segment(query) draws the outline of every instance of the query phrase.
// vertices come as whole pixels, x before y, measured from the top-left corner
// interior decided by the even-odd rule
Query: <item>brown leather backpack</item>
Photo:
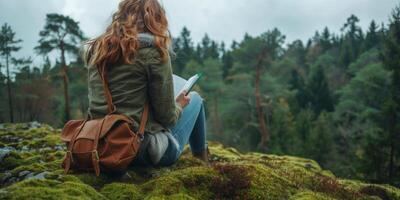
[[[61,139],[67,144],[67,151],[62,166],[67,174],[70,169],[81,171],[94,171],[98,177],[101,169],[106,171],[117,172],[125,171],[129,165],[134,159],[138,153],[141,142],[143,140],[145,127],[148,117],[149,107],[147,102],[145,103],[138,131],[136,133],[133,129],[135,121],[131,118],[125,115],[115,113],[116,108],[112,101],[112,97],[108,85],[108,81],[105,67],[102,67],[101,71],[98,67],[98,72],[102,79],[104,91],[106,97],[108,109],[108,113],[105,117],[96,119],[90,119],[88,114],[86,119],[76,120],[71,120],[67,122],[62,130]]]

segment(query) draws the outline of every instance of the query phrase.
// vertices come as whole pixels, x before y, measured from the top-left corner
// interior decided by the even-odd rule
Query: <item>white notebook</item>
[[[190,91],[199,79],[201,76],[201,74],[197,74],[193,76],[187,80],[179,76],[174,74],[173,76],[174,94],[175,98],[177,98],[180,93],[184,90]]]

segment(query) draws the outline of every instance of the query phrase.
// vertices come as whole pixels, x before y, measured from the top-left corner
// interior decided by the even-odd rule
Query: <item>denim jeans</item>
[[[201,96],[196,92],[192,92],[189,94],[191,99],[189,103],[183,110],[180,118],[177,122],[173,127],[169,127],[174,138],[178,145],[174,145],[170,138],[169,140],[169,144],[167,149],[163,156],[157,166],[167,166],[171,165],[177,161],[182,153],[185,145],[189,143],[191,151],[195,154],[203,151],[207,149],[206,136],[206,123],[204,107],[203,100]]]

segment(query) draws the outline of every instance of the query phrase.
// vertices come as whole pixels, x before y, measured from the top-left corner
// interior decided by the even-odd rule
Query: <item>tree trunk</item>
[[[394,174],[393,175],[394,168],[394,164],[395,152],[395,148],[394,141],[391,142],[390,151],[390,156],[389,171],[389,179],[393,179],[392,178]]]
[[[68,81],[68,69],[66,64],[65,55],[64,43],[62,41],[60,46],[61,54],[61,61],[62,69],[61,73],[63,77],[63,86],[64,90],[65,108],[65,122],[69,120],[70,120],[70,104],[69,100]]]
[[[214,103],[214,117],[215,121],[214,130],[215,130],[217,135],[219,135],[222,139],[223,133],[221,126],[221,122],[219,114],[219,112],[218,97],[216,96],[215,95],[213,99]]]
[[[255,84],[255,89],[256,107],[259,125],[259,130],[261,135],[261,139],[259,144],[258,147],[261,148],[267,148],[268,143],[269,139],[269,132],[266,125],[264,118],[264,114],[262,104],[262,99],[261,95],[260,86],[262,71],[261,67],[262,69],[263,60],[265,59],[267,51],[265,48],[260,54],[257,63],[256,67]]]
[[[11,89],[11,85],[9,67],[9,55],[6,55],[6,61],[7,77],[7,84],[8,98],[9,110],[10,122],[13,123],[14,123],[14,118],[13,107],[12,96]]]

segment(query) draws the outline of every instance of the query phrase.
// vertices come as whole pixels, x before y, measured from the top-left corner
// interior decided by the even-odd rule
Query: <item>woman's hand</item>
[[[190,101],[190,97],[189,95],[187,96],[186,97],[187,91],[184,90],[176,99],[176,102],[183,108],[184,108],[188,105]]]

